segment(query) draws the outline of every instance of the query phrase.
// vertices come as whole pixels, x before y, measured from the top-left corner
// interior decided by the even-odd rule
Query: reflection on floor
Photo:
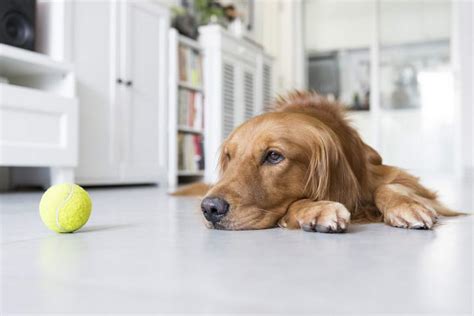
[[[2,300],[1,313],[103,313],[174,312],[189,313],[194,312],[315,313],[417,313],[468,314],[472,312],[472,274],[473,222],[471,216],[445,219],[432,231],[415,231],[392,228],[381,224],[353,225],[348,233],[335,235],[277,229],[235,232],[208,230],[202,225],[196,198],[169,197],[164,190],[153,187],[90,189],[94,204],[93,214],[87,226],[77,233],[59,235],[44,229],[36,209],[41,192],[1,194],[1,286]],[[472,182],[441,179],[427,179],[427,185],[438,188],[447,204],[466,211],[472,210]]]

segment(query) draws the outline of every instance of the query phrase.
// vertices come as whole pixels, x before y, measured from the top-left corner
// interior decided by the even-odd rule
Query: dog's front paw
[[[324,203],[320,202],[309,208],[299,214],[296,218],[301,228],[305,231],[311,232],[332,233],[341,233],[346,231],[350,221],[350,213],[343,204],[335,202],[330,202]]]
[[[384,220],[386,224],[396,227],[400,228],[421,229],[431,229],[436,222],[438,217],[436,211],[430,207],[425,206],[416,202],[408,202],[396,206],[386,211],[384,215]]]

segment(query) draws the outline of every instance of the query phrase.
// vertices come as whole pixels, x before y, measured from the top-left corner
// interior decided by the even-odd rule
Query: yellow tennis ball
[[[84,225],[88,220],[91,214],[92,204],[91,200],[87,192],[81,187],[75,184],[66,183],[52,186],[42,196],[39,207],[41,219],[48,228],[59,233],[68,233],[76,231]]]

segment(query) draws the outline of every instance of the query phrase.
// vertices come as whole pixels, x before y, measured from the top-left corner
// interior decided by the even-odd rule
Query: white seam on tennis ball
[[[72,197],[74,185],[73,184],[69,184],[70,189],[67,197],[63,202],[63,203],[56,208],[56,225],[58,229],[62,231],[67,231],[60,225],[59,220],[59,210],[62,209],[63,206],[65,206],[69,199]]]

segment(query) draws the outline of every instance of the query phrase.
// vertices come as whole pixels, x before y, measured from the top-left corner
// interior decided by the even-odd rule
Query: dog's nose
[[[206,197],[201,204],[201,208],[205,218],[209,221],[213,223],[219,222],[226,214],[229,210],[229,204],[224,199],[216,197]]]

